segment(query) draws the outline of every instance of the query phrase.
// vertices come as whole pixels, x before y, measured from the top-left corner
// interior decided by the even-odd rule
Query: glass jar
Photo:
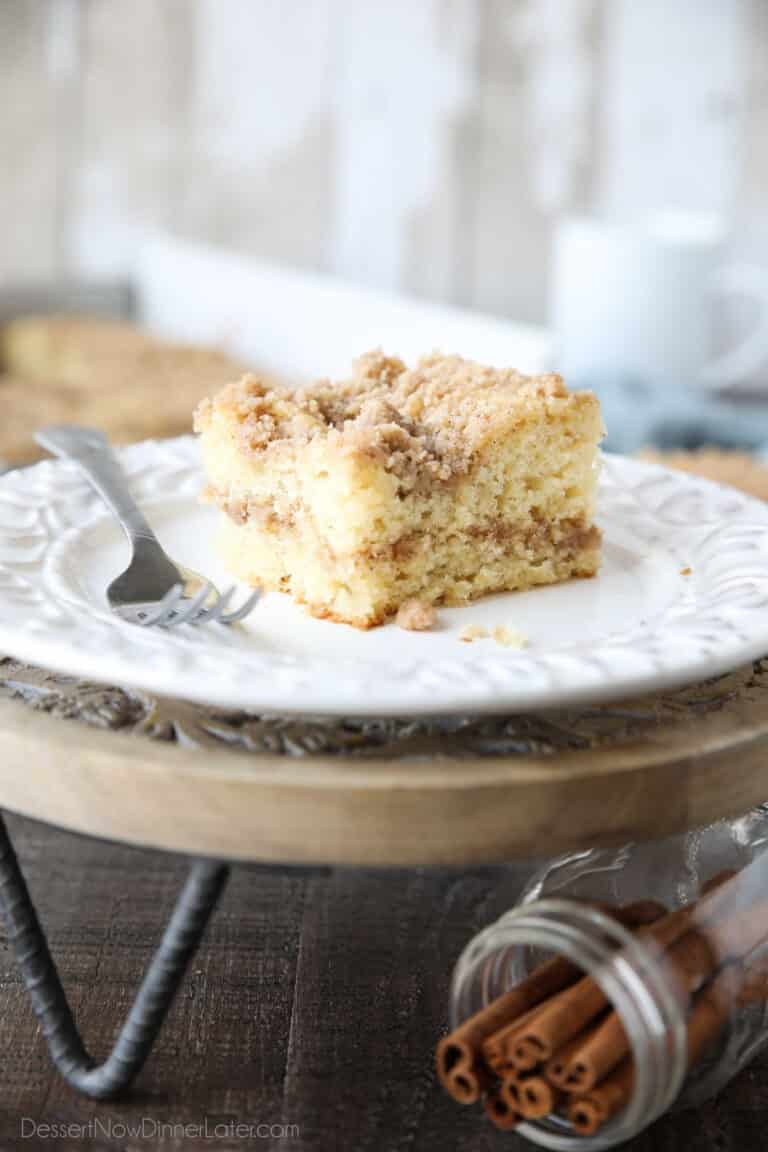
[[[517,906],[471,940],[456,963],[451,986],[451,1023],[453,1030],[522,981],[553,956],[564,957],[596,983],[623,1026],[624,1065],[631,1065],[631,1086],[622,1107],[595,1134],[583,1135],[566,1119],[554,1114],[520,1123],[517,1131],[543,1147],[566,1150],[610,1148],[631,1138],[672,1106],[689,1106],[717,1092],[768,1040],[768,890],[768,806],[762,806],[741,818],[718,823],[668,840],[579,852],[549,861],[530,881]],[[658,901],[670,912],[687,909],[635,930],[614,918],[616,908]]]

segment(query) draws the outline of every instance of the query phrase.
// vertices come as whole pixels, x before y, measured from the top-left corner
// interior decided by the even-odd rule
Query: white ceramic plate
[[[241,629],[143,630],[118,621],[106,609],[103,589],[127,562],[127,546],[119,529],[73,465],[52,460],[0,478],[0,651],[62,672],[157,693],[247,710],[347,715],[392,715],[520,710],[619,697],[669,687],[713,675],[768,652],[768,507],[732,490],[622,457],[605,457],[601,481],[598,519],[605,537],[603,569],[597,578],[524,593],[493,596],[465,608],[439,610],[439,628],[427,633],[406,633],[392,624],[366,632],[312,618],[283,595],[267,595]],[[229,582],[210,549],[215,513],[196,502],[201,483],[196,443],[187,439],[137,444],[121,453],[132,487],[172,557],[212,577],[220,588]],[[529,638],[526,650],[504,648],[490,638],[462,644],[458,633],[471,625],[513,627]]]

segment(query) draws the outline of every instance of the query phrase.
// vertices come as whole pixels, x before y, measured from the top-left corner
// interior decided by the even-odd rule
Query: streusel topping
[[[236,425],[243,450],[256,453],[285,442],[302,443],[322,435],[338,442],[341,451],[369,453],[397,476],[413,482],[418,474],[445,481],[468,470],[474,449],[501,416],[525,415],[562,400],[578,401],[579,394],[569,394],[559,375],[527,376],[510,369],[498,370],[455,356],[432,355],[422,358],[412,370],[401,361],[376,349],[355,360],[352,377],[339,383],[323,379],[294,391],[250,374],[225,388],[213,401],[204,401],[196,411],[195,428],[199,431],[208,424],[215,408]]]

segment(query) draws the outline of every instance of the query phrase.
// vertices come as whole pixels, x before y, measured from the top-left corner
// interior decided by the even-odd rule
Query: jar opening
[[[651,950],[612,917],[592,906],[568,900],[541,900],[512,910],[468,944],[457,963],[452,983],[451,1010],[453,1028],[523,980],[544,956],[563,958],[593,980],[621,1021],[629,1044],[632,1060],[632,1076],[626,1104],[593,1135],[580,1135],[590,1129],[590,1118],[572,1108],[570,1120],[550,1114],[521,1123],[516,1130],[541,1146],[559,1150],[608,1148],[632,1137],[669,1107],[678,1094],[686,1073],[686,1030],[680,1004]]]

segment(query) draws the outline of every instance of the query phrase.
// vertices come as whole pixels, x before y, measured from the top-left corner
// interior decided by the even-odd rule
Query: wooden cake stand
[[[747,810],[768,796],[768,660],[690,688],[621,703],[518,716],[431,720],[349,721],[256,717],[87,684],[6,660],[0,662],[0,806],[80,833],[157,848],[235,860],[370,866],[465,865],[539,856],[630,838],[656,838]]]
[[[7,659],[0,661],[0,807],[81,833],[195,856],[184,889],[112,1053],[101,1066],[90,1058],[78,1033],[14,851],[0,817],[0,908],[54,1062],[71,1086],[93,1097],[112,1096],[130,1084],[146,1058],[228,876],[228,862],[396,866],[489,864],[518,857],[550,857],[564,851],[631,839],[656,838],[746,812],[768,797],[768,659],[687,689],[614,704],[519,716],[420,720],[337,721],[254,716],[152,698],[61,677]]]

